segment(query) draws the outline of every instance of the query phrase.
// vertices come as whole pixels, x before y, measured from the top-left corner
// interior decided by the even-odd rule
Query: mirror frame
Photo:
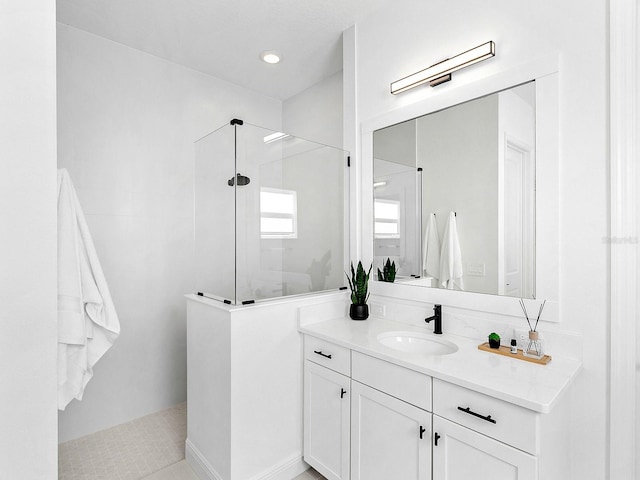
[[[536,84],[536,228],[535,234],[536,256],[536,285],[537,299],[547,299],[545,322],[560,322],[559,293],[559,125],[558,59],[557,55],[538,59],[481,79],[457,85],[452,81],[439,91],[437,86],[427,98],[363,121],[361,125],[362,197],[361,259],[368,264],[373,258],[373,131],[438,111],[534,80]],[[370,291],[376,295],[448,305],[471,310],[514,316],[522,315],[517,299],[512,297],[373,281],[370,285]],[[535,308],[539,301],[527,300]]]

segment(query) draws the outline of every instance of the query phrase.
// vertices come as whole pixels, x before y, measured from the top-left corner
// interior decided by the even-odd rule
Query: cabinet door
[[[439,480],[467,480],[471,478],[478,480],[537,480],[537,458],[531,455],[442,418],[434,414],[433,419],[434,445],[433,450],[433,478]],[[518,429],[518,424],[513,426]]]
[[[353,480],[427,480],[431,478],[431,413],[425,411],[381,392],[352,380],[351,476]]]
[[[349,451],[350,407],[349,403],[350,391],[350,378],[309,361],[305,361],[304,378],[304,460],[329,480],[349,480]]]

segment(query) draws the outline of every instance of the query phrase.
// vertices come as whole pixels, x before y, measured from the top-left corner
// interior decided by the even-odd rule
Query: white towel
[[[450,212],[443,236],[441,251],[440,268],[440,274],[439,278],[440,284],[443,288],[464,290],[463,285],[463,273],[461,252],[458,237],[456,222],[456,217],[454,212]]]
[[[82,211],[68,173],[64,168],[58,171],[58,408],[63,411],[73,398],[81,400],[86,386],[93,374],[93,366],[111,346],[120,333],[120,324]]]
[[[424,235],[423,264],[423,275],[437,279],[439,278],[440,272],[440,258],[441,246],[437,226],[435,213],[430,213]]]

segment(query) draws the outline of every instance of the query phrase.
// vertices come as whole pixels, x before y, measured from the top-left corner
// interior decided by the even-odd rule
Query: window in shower
[[[293,239],[297,238],[297,196],[296,191],[261,187],[260,192],[260,228],[261,238],[266,239]]]
[[[374,232],[375,238],[400,238],[400,202],[395,200],[391,200],[375,199],[374,204]]]

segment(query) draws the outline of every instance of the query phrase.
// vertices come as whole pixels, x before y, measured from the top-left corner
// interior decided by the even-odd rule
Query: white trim
[[[610,172],[611,208],[610,243],[611,266],[610,289],[610,381],[609,404],[609,480],[626,480],[634,477],[636,449],[636,365],[637,279],[637,231],[636,208],[638,198],[635,159],[637,136],[637,68],[636,63],[638,54],[637,37],[638,32],[636,0],[610,0]]]
[[[280,463],[271,468],[260,473],[249,480],[289,480],[296,477],[305,471],[309,469],[309,465],[304,462],[300,454],[294,454]]]
[[[222,478],[209,463],[198,449],[187,439],[185,443],[185,459],[190,468],[194,471],[199,480],[223,480]]]
[[[250,480],[288,480],[297,476],[309,469],[309,465],[303,461],[301,454],[294,454],[268,469],[252,477]],[[185,458],[187,463],[197,476],[199,480],[223,480],[223,479],[188,438],[185,443]]]
[[[345,245],[345,261],[344,270],[348,271],[350,260],[360,258],[361,250],[360,240],[361,212],[360,171],[361,173],[360,149],[358,141],[357,88],[357,26],[353,25],[342,32],[343,55],[343,148],[350,153],[351,166],[348,170],[347,179],[349,187],[349,201],[347,215],[349,231],[348,240]]]

